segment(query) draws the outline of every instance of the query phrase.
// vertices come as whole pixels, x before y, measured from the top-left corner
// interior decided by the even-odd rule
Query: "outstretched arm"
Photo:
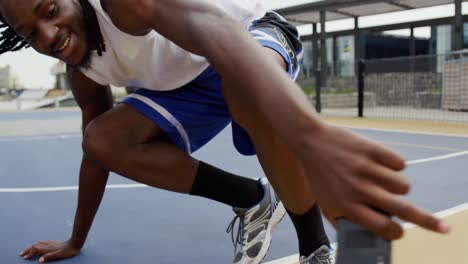
[[[84,155],[80,169],[79,183],[78,202],[72,235],[70,240],[73,246],[81,249],[85,241],[90,228],[103,196],[108,178],[109,172],[90,158]],[[68,67],[67,73],[72,89],[73,93],[82,112],[82,131],[84,132],[87,126],[97,117],[113,107],[113,101],[110,88],[99,85],[86,77],[77,69]]]
[[[108,177],[108,171],[104,169],[87,156],[83,156],[80,171],[78,198],[78,202],[72,234],[69,240],[65,241],[53,241],[39,242],[23,251],[21,254],[25,259],[29,259],[37,255],[42,255],[39,262],[45,262],[60,259],[69,258],[78,255],[85,242],[87,236],[103,196]],[[75,69],[67,69],[67,72],[74,96],[82,111],[82,121],[83,131],[92,120],[112,107],[112,99],[109,88],[98,85],[87,78],[80,72]]]

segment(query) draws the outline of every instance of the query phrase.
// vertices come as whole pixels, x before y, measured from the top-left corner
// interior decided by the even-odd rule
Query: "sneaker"
[[[226,232],[231,234],[232,240],[234,247],[234,264],[259,264],[265,257],[271,242],[273,229],[281,220],[284,216],[286,211],[283,205],[276,196],[269,183],[266,178],[261,178],[259,181],[264,190],[264,195],[261,201],[250,208],[232,208],[236,215],[227,228]],[[238,219],[239,223],[236,238],[233,231]]]
[[[309,256],[306,258],[305,256],[301,256],[300,259],[299,264],[332,264],[334,263],[332,254],[332,250],[327,246],[323,245]]]

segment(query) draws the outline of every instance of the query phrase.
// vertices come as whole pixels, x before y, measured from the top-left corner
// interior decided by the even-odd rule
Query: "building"
[[[326,85],[326,76],[331,75],[351,76],[357,72],[357,62],[362,59],[367,59],[436,54],[444,54],[450,51],[461,50],[468,47],[468,16],[462,14],[462,0],[328,0],[323,0],[275,10],[298,25],[310,25],[313,33],[302,37],[305,43],[304,74],[308,77],[312,77],[318,70],[322,74],[321,82]],[[454,3],[455,15],[440,18],[370,27],[359,27],[359,21],[360,17],[448,4]],[[325,32],[325,22],[354,18],[354,29],[334,32]],[[430,27],[431,35],[428,39],[415,38],[414,29],[420,27]],[[409,37],[385,36],[383,32],[401,29],[409,29],[411,33]]]
[[[468,87],[467,83],[468,69],[468,15],[462,15],[463,0],[322,0],[275,10],[286,18],[313,33],[301,35],[305,46],[304,52],[303,77],[298,81],[312,100],[318,112],[339,115],[354,115],[363,116],[364,109],[374,117],[404,118],[450,122],[468,122]],[[416,20],[411,18],[398,20],[402,14],[394,12],[420,9],[445,5],[445,12],[424,15],[424,19]],[[327,31],[326,22],[344,20],[348,26],[347,30]],[[364,22],[370,17],[383,20],[373,24]],[[425,31],[424,37],[416,37],[415,31],[421,29]],[[406,30],[406,36],[396,36],[395,31]]]
[[[411,56],[409,46],[411,41],[409,37],[388,35],[380,33],[373,33],[371,34],[364,34],[360,36],[361,48],[360,54],[362,59],[378,59]],[[335,39],[336,43],[335,54],[333,54],[333,39],[330,38],[326,40],[327,50],[327,71],[329,75],[346,76],[354,76],[355,49],[353,36],[340,36]],[[303,72],[308,78],[314,75],[313,59],[313,45],[312,41],[305,41],[305,54],[303,68]],[[423,55],[432,54],[433,50],[431,48],[432,40],[423,38],[415,38],[415,55]],[[333,59],[336,55],[336,60]]]
[[[12,79],[10,66],[6,66],[4,67],[0,67],[0,88],[4,88],[2,89],[9,88],[7,89],[12,88]]]
[[[23,90],[25,88],[24,87],[15,75],[11,67],[11,66],[8,65],[4,67],[0,67],[0,88],[3,94],[4,93],[8,93],[6,94],[13,93],[17,93]]]
[[[70,90],[69,84],[67,80],[66,71],[66,65],[63,61],[59,61],[55,64],[54,64],[50,70],[51,74],[55,76],[56,80],[55,82],[54,89],[67,91],[65,90]]]

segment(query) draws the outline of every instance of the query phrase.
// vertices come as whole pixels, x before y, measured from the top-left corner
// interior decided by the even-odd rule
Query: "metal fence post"
[[[364,78],[366,77],[364,76],[365,70],[365,64],[364,60],[360,60],[358,64],[358,117],[362,118],[363,116],[364,118],[364,96],[365,82]]]
[[[322,71],[318,70],[315,72],[316,76],[316,109],[317,113],[321,113],[322,109],[321,100],[321,84],[322,86],[321,77],[321,72]]]

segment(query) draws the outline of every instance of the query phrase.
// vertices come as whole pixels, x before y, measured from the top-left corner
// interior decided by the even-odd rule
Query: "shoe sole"
[[[252,264],[258,264],[262,262],[266,255],[269,249],[272,239],[272,234],[273,230],[276,226],[282,220],[286,213],[285,207],[284,206],[282,202],[280,202],[275,210],[269,223],[267,228],[266,235],[263,245],[259,252],[259,253],[255,259],[253,260]]]

